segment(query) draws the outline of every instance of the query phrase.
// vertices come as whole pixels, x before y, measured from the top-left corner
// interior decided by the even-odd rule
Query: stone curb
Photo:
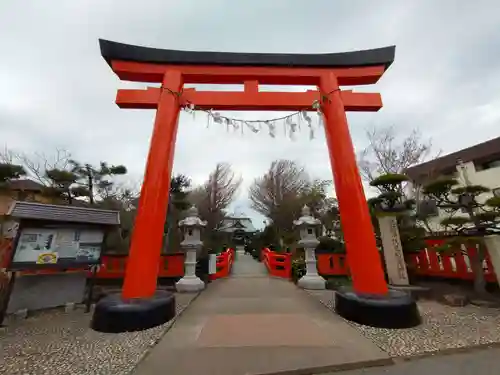
[[[318,374],[316,375],[326,374],[334,372],[346,371],[358,369],[363,368],[367,368],[387,366],[394,365],[395,363],[392,358],[382,358],[384,359],[379,359],[355,362],[350,362],[323,366],[302,368],[298,369],[291,370],[287,370],[275,372],[258,373],[254,373],[251,375],[311,375]]]
[[[464,354],[477,351],[487,350],[491,349],[500,348],[500,342],[493,342],[489,343],[478,344],[465,346],[464,347],[448,348],[435,351],[431,351],[407,356],[398,356],[392,357],[395,363],[399,363],[423,359],[430,357],[436,357],[452,355],[457,354]]]
[[[179,311],[179,313],[171,320],[167,323],[171,323],[169,325],[159,337],[152,343],[149,346],[140,357],[137,362],[127,374],[132,375],[145,358],[149,355],[151,351],[164,337],[170,330],[174,325],[178,318],[180,318],[190,305],[200,296],[203,291],[201,291],[194,295],[193,297],[183,309]]]

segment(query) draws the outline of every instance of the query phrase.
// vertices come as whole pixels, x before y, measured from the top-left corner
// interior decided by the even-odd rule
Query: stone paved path
[[[191,305],[136,369],[134,375],[150,375],[162,373],[170,373],[178,375],[247,375],[254,374],[295,373],[299,369],[321,368],[323,373],[339,365],[359,362],[382,363],[390,361],[387,355],[345,322],[289,281],[269,277],[263,265],[238,250],[231,277],[213,282]]]

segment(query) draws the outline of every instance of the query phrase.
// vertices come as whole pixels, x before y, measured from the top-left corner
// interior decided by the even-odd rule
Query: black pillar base
[[[390,290],[386,296],[370,295],[363,295],[355,293],[351,288],[340,288],[335,294],[335,311],[342,317],[348,320],[364,325],[380,328],[410,328],[421,324],[421,317],[415,301],[409,294],[396,290]]]
[[[101,299],[96,305],[91,323],[91,328],[96,331],[107,333],[117,333],[146,330],[165,323],[175,317],[176,311],[175,294],[165,291],[157,291],[153,297],[145,299],[137,299],[123,300],[120,294],[110,295]]]

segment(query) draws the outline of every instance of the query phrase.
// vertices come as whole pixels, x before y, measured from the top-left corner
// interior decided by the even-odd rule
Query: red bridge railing
[[[234,260],[235,253],[234,249],[229,248],[216,257],[216,273],[209,276],[212,281],[213,280],[226,277],[230,274]]]
[[[262,261],[265,265],[270,275],[283,278],[291,278],[291,254],[287,253],[277,253],[272,251],[268,248],[264,248],[261,253]]]
[[[473,280],[474,275],[469,263],[468,254],[474,255],[476,248],[467,248],[465,252],[459,250],[453,254],[440,252],[432,248],[442,243],[442,240],[427,240],[428,247],[419,252],[406,255],[407,265],[412,268],[417,275],[439,277],[452,279]],[[327,276],[341,276],[349,274],[347,254],[336,253],[334,254],[317,254],[317,261],[318,273]],[[291,277],[291,254],[276,253],[267,248],[262,250],[261,259],[266,266],[270,275],[286,278]],[[127,255],[103,255],[102,260],[102,266],[96,275],[98,279],[119,279],[124,277]],[[184,273],[184,254],[174,254],[162,255],[158,273],[158,277],[182,277]],[[210,276],[211,280],[227,277],[230,273],[234,259],[235,249],[228,249],[221,254],[217,256],[217,273]],[[0,268],[7,268],[11,255],[11,239],[0,241]],[[485,279],[489,282],[496,282],[496,276],[488,254],[483,264]],[[48,270],[28,270],[19,272],[23,274],[40,274],[61,273],[61,270],[46,269]],[[82,272],[82,269],[67,269],[63,272]]]

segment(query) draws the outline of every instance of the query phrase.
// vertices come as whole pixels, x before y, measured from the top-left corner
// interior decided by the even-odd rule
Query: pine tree
[[[480,296],[486,296],[486,282],[484,276],[483,263],[487,253],[487,249],[484,240],[485,235],[500,234],[500,198],[494,197],[484,200],[479,197],[491,190],[481,185],[473,185],[459,186],[458,179],[440,179],[426,185],[423,190],[424,195],[439,208],[449,215],[441,221],[441,225],[454,231],[457,235],[450,238],[437,250],[452,252],[460,251],[460,245],[464,244],[470,247],[475,247],[476,251],[468,252],[470,264],[474,274],[474,286],[476,293]]]
[[[75,183],[78,185],[73,189],[73,193],[79,196],[88,198],[89,203],[93,205],[96,201],[96,197],[100,197],[102,199],[107,199],[114,195],[114,183],[110,179],[110,177],[127,174],[127,168],[122,165],[110,165],[106,162],[101,162],[97,168],[89,164],[82,164],[74,160],[70,160],[71,171],[76,177]]]

